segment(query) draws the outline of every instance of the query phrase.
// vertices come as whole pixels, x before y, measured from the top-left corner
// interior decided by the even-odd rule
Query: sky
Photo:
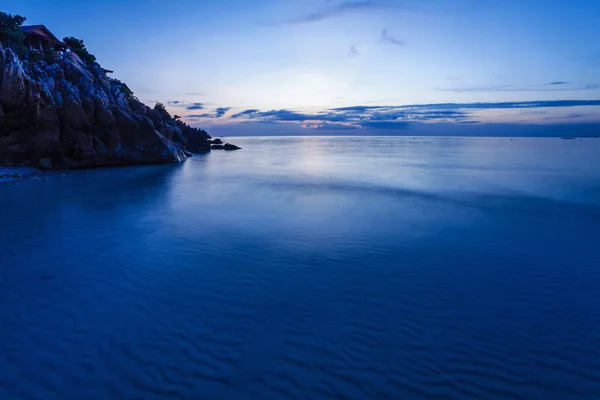
[[[28,17],[26,24],[45,24],[57,37],[74,36],[82,39],[104,68],[114,70],[114,77],[126,82],[140,100],[150,105],[158,101],[192,125],[224,134],[420,134],[463,131],[482,136],[489,132],[513,132],[518,129],[539,134],[564,135],[566,131],[600,134],[600,0],[585,0],[197,0],[2,0],[1,11]]]

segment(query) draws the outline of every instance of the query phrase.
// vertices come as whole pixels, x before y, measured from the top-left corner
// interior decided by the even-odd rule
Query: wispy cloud
[[[350,46],[348,56],[351,57],[356,57],[361,55],[361,54],[358,50],[355,45],[351,45],[353,46]]]
[[[190,114],[192,115],[187,115],[183,118],[194,119],[200,119],[211,118],[211,114]]]
[[[557,81],[555,82],[550,82],[545,84],[528,86],[506,85],[474,86],[442,88],[437,88],[436,91],[452,92],[456,92],[460,93],[465,92],[539,92],[578,91],[595,90],[600,89],[600,85],[596,84],[591,84],[576,86],[571,84],[570,82]]]
[[[525,108],[542,108],[565,107],[588,106],[600,106],[600,100],[551,100],[549,101],[510,102],[490,102],[468,103],[439,103],[393,106],[358,106],[334,108],[330,111],[357,112],[359,113],[371,110],[392,109],[446,109],[502,109]]]
[[[306,129],[317,129],[341,131],[348,130],[352,130],[359,129],[360,127],[352,125],[333,124],[327,123],[305,123],[300,126]]]
[[[214,110],[214,112],[199,114],[193,114],[184,116],[185,118],[194,119],[216,119],[221,118],[232,108],[230,107],[219,107]],[[187,107],[188,110],[193,110],[194,108]]]
[[[287,121],[302,122],[320,119],[315,116],[316,115],[300,113],[284,109],[280,110],[272,110],[263,112],[256,109],[250,109],[230,116],[234,119],[245,118],[267,121]]]
[[[231,108],[232,107],[220,107],[215,110],[215,118],[220,118],[224,116]]]
[[[169,100],[167,103],[168,106],[180,108],[184,108],[188,110],[200,110],[205,108],[205,104],[203,103],[195,102],[191,102],[183,100]]]
[[[365,121],[360,125],[365,128],[384,129],[407,129],[411,124],[405,121]]]
[[[236,113],[230,117],[236,119],[234,118],[250,117],[256,113],[258,113],[261,111],[257,109],[249,109],[238,113]]]
[[[187,104],[186,109],[191,111],[194,110],[201,110],[205,108],[203,104],[201,103],[194,103],[190,105],[188,105]]]
[[[383,29],[381,32],[381,37],[383,41],[399,46],[405,46],[406,42],[395,37],[389,34],[389,33],[387,29]]]
[[[287,20],[286,23],[293,24],[297,24],[310,23],[340,16],[351,12],[375,9],[383,7],[383,4],[376,1],[368,0],[363,1],[345,1],[341,3],[325,7],[313,12],[294,18]]]

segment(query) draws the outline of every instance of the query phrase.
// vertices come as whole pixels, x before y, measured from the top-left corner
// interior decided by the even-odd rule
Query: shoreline
[[[1,166],[0,164],[0,184],[5,183],[11,182],[15,182],[24,179],[29,179],[42,173],[42,171],[36,168],[30,167],[19,167]]]

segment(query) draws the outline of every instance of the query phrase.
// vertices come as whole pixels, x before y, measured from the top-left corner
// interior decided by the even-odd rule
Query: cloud
[[[355,45],[351,45],[349,51],[349,57],[356,57],[361,55],[361,54],[357,49]]]
[[[249,109],[233,115],[230,117],[236,119],[240,119],[240,118],[256,120],[263,122],[286,121],[302,122],[309,121],[314,121],[323,120],[322,116],[299,113],[292,111],[283,109],[281,110],[272,110],[264,112],[256,109]]]
[[[167,102],[167,106],[168,105],[172,107],[184,108],[191,111],[194,110],[201,110],[205,108],[205,104],[204,103],[194,102],[194,103],[182,100],[171,100]]]
[[[383,5],[375,1],[366,0],[364,1],[347,1],[334,5],[322,8],[314,12],[286,21],[286,23],[293,24],[297,24],[310,23],[340,16],[350,12],[367,10],[380,8]]]
[[[374,109],[378,109],[383,107],[377,106],[352,106],[350,107],[342,107],[331,109],[331,111],[338,111],[359,112],[363,112],[367,110]]]
[[[409,122],[401,121],[366,121],[360,125],[365,128],[382,129],[405,129],[409,128],[411,124]]]
[[[542,108],[565,107],[588,106],[600,106],[600,100],[553,100],[549,101],[512,102],[493,102],[471,103],[437,103],[396,106],[362,106],[342,107],[330,109],[330,111],[339,112],[352,112],[357,113],[375,110],[398,109],[406,110],[415,109],[443,110],[476,109],[504,109],[527,108]]]
[[[390,35],[387,29],[383,29],[381,33],[381,36],[382,40],[395,45],[400,46],[405,46],[406,44],[405,42]]]
[[[589,84],[582,86],[570,86],[570,82],[555,81],[540,85],[525,86],[503,85],[498,85],[471,87],[436,88],[437,91],[452,92],[457,92],[461,93],[466,92],[543,92],[566,91],[583,91],[600,89],[600,85],[596,84]]]
[[[192,115],[187,115],[183,117],[185,118],[194,119],[198,119],[211,118],[211,114],[190,114]]]
[[[220,118],[225,115],[225,113],[231,109],[231,107],[220,107],[215,110],[215,118]]]
[[[319,118],[314,115],[309,114],[305,114],[283,109],[281,110],[272,110],[264,112],[258,110],[252,109],[254,110],[247,110],[237,114],[232,115],[231,118],[248,118],[260,120],[269,122],[270,121],[289,121],[300,122],[318,120]]]
[[[304,129],[316,129],[320,130],[339,131],[355,130],[360,128],[358,126],[348,125],[337,124],[323,123],[305,123],[299,126]]]
[[[246,117],[250,117],[255,114],[260,112],[260,110],[256,109],[250,109],[237,113],[231,116],[231,118],[235,119],[236,118]]]
[[[197,114],[193,114],[184,116],[184,118],[195,119],[215,119],[223,117],[232,107],[220,107],[215,109],[212,113]],[[202,109],[204,107],[198,108],[192,108],[196,106],[191,106],[186,108],[189,110]],[[199,107],[201,105],[198,103],[195,105]]]
[[[190,105],[188,105],[187,104],[186,109],[191,111],[194,110],[201,110],[205,108],[203,104],[201,103],[194,103]]]

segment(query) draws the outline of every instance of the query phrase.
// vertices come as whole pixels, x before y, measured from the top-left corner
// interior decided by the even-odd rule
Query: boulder
[[[224,144],[212,144],[210,147],[215,150],[223,150],[230,151],[237,150],[241,149],[241,148],[235,145],[228,143]]]
[[[6,113],[13,109],[23,106],[27,98],[26,83],[27,76],[22,64],[12,50],[8,49],[0,49],[0,104]]]
[[[226,143],[223,148],[224,150],[229,151],[237,150],[241,149],[241,148],[235,145],[228,143]]]

